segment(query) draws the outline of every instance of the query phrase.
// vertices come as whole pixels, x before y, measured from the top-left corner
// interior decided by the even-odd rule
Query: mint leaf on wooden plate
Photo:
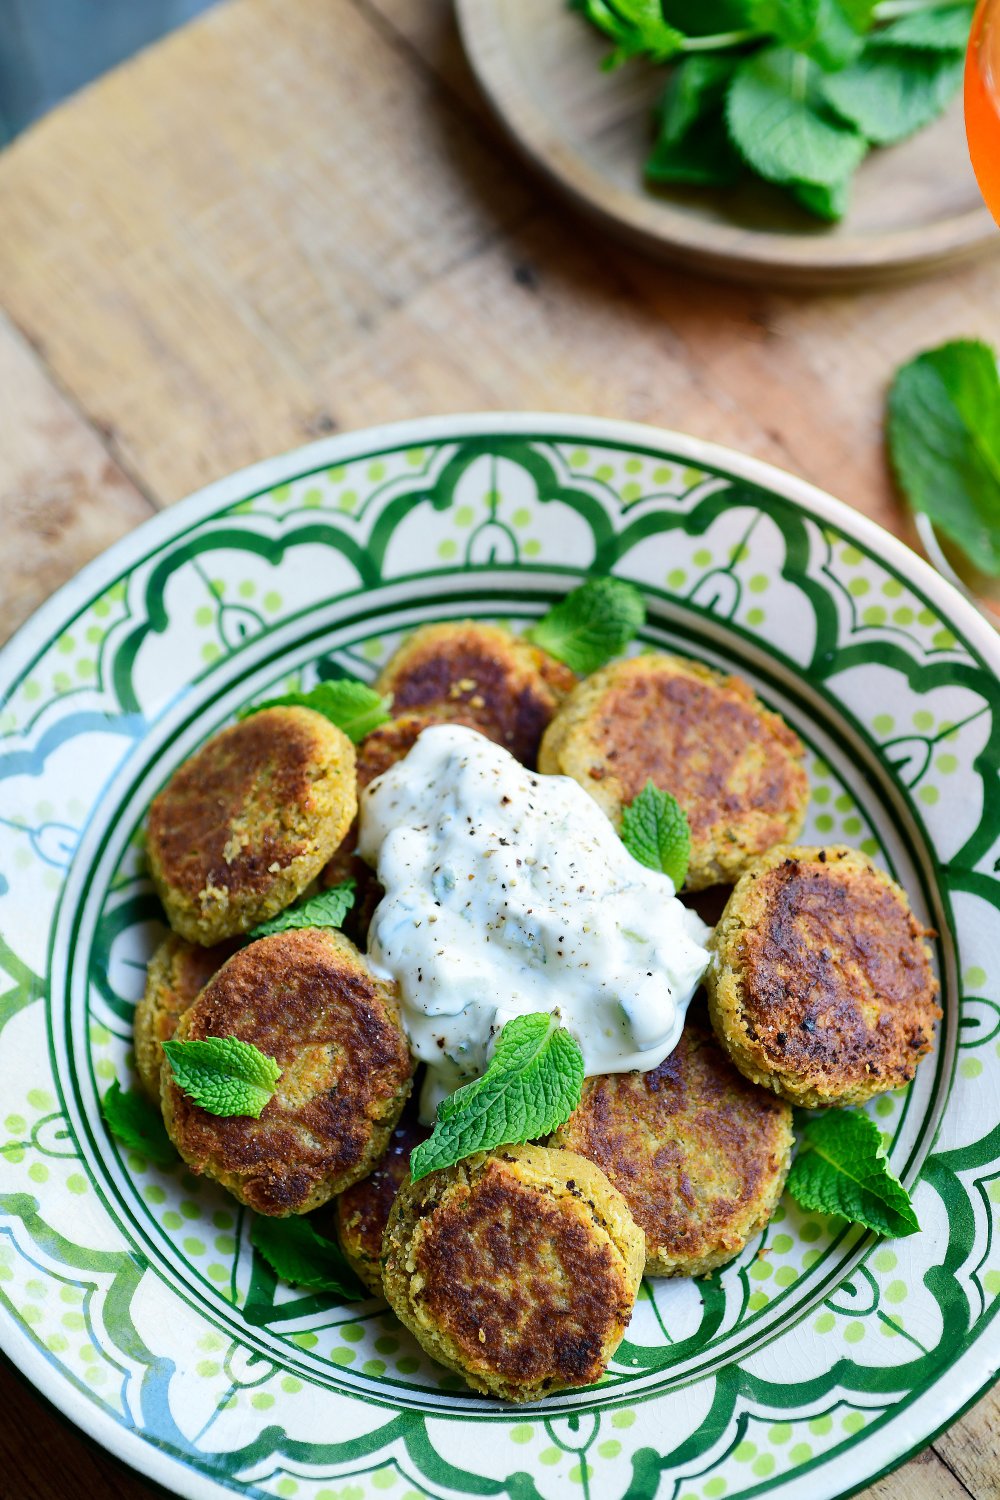
[[[1000,577],[1000,382],[996,352],[984,342],[953,341],[918,356],[897,370],[889,393],[887,433],[892,462],[899,484],[913,509],[925,513],[936,528],[961,549],[976,567],[989,576]]]
[[[251,941],[288,930],[311,928],[340,929],[347,915],[355,904],[356,882],[352,877],[282,911],[276,916],[258,925],[247,935]]]
[[[887,47],[912,48],[920,50],[964,53],[969,41],[973,5],[970,1],[969,5],[957,4],[915,11],[872,33],[868,45],[873,48]]]
[[[547,1135],[567,1120],[580,1101],[584,1072],[583,1056],[575,1039],[560,1025],[556,1015],[536,1013],[511,1019],[502,1029],[486,1072],[445,1099],[438,1108],[438,1120],[430,1137],[415,1148],[409,1162],[414,1182],[433,1171],[444,1169],[477,1152],[491,1150],[505,1144],[522,1143]]]
[[[919,1231],[920,1227],[905,1188],[893,1174],[883,1153],[879,1128],[864,1111],[857,1109],[833,1109],[807,1120],[802,1126],[799,1150],[788,1177],[787,1189],[792,1198],[806,1210],[838,1215],[884,1235],[903,1236]]]
[[[874,145],[894,144],[917,132],[941,113],[960,86],[964,67],[963,52],[890,47],[882,40],[882,45],[867,47],[860,58],[842,71],[830,74],[822,81],[822,94],[837,115],[858,130]]]
[[[169,1138],[160,1112],[146,1096],[135,1091],[123,1091],[117,1079],[113,1079],[101,1101],[101,1113],[112,1135],[128,1148],[141,1154],[157,1165],[166,1166],[176,1164],[179,1158]]]
[[[690,827],[686,816],[674,797],[648,780],[643,789],[622,811],[621,839],[628,851],[640,864],[669,876],[676,892],[682,887],[687,873],[691,846]]]
[[[603,65],[607,69],[634,57],[646,56],[659,63],[675,55],[685,41],[684,34],[669,24],[664,18],[660,0],[571,0],[572,8],[579,10],[600,30],[617,45]]]
[[[734,183],[743,171],[743,164],[728,135],[724,112],[726,91],[734,73],[736,61],[728,55],[695,54],[680,61],[673,70],[657,111],[659,126],[654,146],[645,164],[645,174],[651,182],[677,182],[708,186],[722,186]]]
[[[276,1061],[251,1044],[235,1037],[210,1037],[185,1041],[171,1040],[163,1043],[163,1048],[178,1086],[199,1106],[211,1114],[222,1117],[239,1116],[258,1118],[273,1095],[281,1070]]]
[[[312,1290],[333,1293],[348,1301],[366,1300],[370,1294],[361,1284],[344,1256],[339,1244],[320,1235],[306,1218],[299,1216],[276,1218],[254,1216],[251,1229],[251,1242],[281,1280]]]
[[[645,623],[645,605],[640,592],[634,585],[614,577],[591,579],[573,590],[526,633],[526,638],[583,676],[594,672],[623,651]]]
[[[356,744],[374,729],[390,720],[390,699],[358,680],[347,677],[321,682],[307,692],[291,692],[240,710],[238,717],[244,719],[260,711],[277,707],[296,706],[308,708],[322,714],[345,733]]]
[[[869,147],[863,136],[833,115],[820,90],[821,71],[806,55],[787,48],[777,47],[760,50],[740,63],[727,99],[727,120],[733,140],[748,164],[760,175],[778,184],[803,183],[831,187],[843,184],[865,156]]]

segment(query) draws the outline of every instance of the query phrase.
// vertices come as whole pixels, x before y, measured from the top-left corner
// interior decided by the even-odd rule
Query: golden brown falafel
[[[389,1304],[429,1354],[464,1377],[473,1388],[513,1401],[531,1400],[561,1389],[589,1384],[599,1378],[622,1337],[634,1307],[644,1260],[644,1242],[624,1200],[595,1165],[574,1153],[523,1144],[475,1156],[400,1189],[392,1210],[383,1245],[383,1283]]]
[[[160,1071],[164,1056],[161,1044],[173,1037],[180,1017],[208,981],[235,951],[235,943],[228,942],[209,948],[190,943],[171,932],[156,949],[148,965],[145,995],[137,1006],[134,1019],[134,1046],[137,1071],[148,1096],[160,1106]]]
[[[309,1212],[365,1175],[381,1155],[410,1091],[413,1068],[392,987],[373,977],[359,951],[339,931],[297,928],[266,937],[243,948],[223,966],[179,1020],[177,1041],[236,1036],[277,1060],[282,1075],[260,1118],[215,1116],[202,1109],[180,1090],[168,1065],[161,1072],[161,1098],[168,1134],[191,1169],[216,1179],[256,1212],[279,1216]]]
[[[468,724],[511,752],[524,765],[535,766],[540,737],[563,697],[575,686],[577,679],[569,668],[525,640],[500,627],[471,621],[459,621],[421,627],[406,639],[379,676],[378,691],[392,694],[395,715],[434,708],[442,719]]]
[[[828,848],[776,847],[737,883],[710,943],[714,956],[705,977],[713,1028],[743,1074],[796,1105],[813,1106],[855,1104],[911,1081],[918,1062],[932,1047],[934,1021],[941,1016],[926,929],[918,922],[902,889],[858,850],[837,846]]]
[[[286,907],[309,885],[343,839],[356,812],[354,746],[326,717],[309,709],[289,706],[262,710],[216,735],[177,770],[150,807],[147,845],[152,876],[172,927],[188,940],[208,946],[248,930]]]
[[[768,1222],[781,1194],[790,1164],[793,1140],[791,1107],[742,1078],[707,1029],[689,1020],[675,1050],[656,1069],[590,1078],[585,1082],[580,1106],[552,1138],[551,1144],[579,1153],[595,1163],[622,1194],[646,1238],[646,1274],[652,1276],[696,1276],[728,1262]]]
[[[793,839],[802,828],[809,795],[801,741],[779,716],[763,707],[746,682],[677,657],[652,652],[612,664],[581,683],[556,714],[545,733],[539,754],[539,769],[546,773],[569,775],[580,783],[619,827],[622,808],[636,797],[648,780],[673,795],[687,815],[691,830],[691,856],[685,887],[693,891],[720,882],[733,883],[754,858],[777,843]]]
[[[368,1176],[339,1195],[332,1206],[337,1237],[348,1261],[363,1283],[377,1296],[383,1295],[381,1261],[383,1237],[393,1203],[401,1186],[408,1179],[410,1155],[413,1149],[431,1134],[415,1117],[404,1115],[391,1134],[387,1148]]]

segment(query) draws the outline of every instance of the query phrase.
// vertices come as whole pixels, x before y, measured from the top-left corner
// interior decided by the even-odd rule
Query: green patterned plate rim
[[[791,476],[713,445],[649,427],[569,416],[488,414],[405,423],[328,440],[215,483],[119,542],[49,601],[0,655],[0,1348],[51,1402],[105,1447],[174,1493],[206,1500],[234,1494],[307,1500],[488,1496],[522,1500],[716,1500],[775,1493],[790,1500],[825,1500],[852,1492],[918,1450],[991,1384],[1000,1360],[1000,744],[997,636],[966,602],[906,548],[861,516]],[[909,1089],[870,1104],[895,1168],[913,1189],[923,1233],[891,1243],[783,1204],[763,1235],[707,1280],[645,1283],[627,1337],[601,1384],[520,1409],[489,1403],[431,1364],[378,1300],[348,1305],[280,1285],[252,1250],[246,1214],[218,1188],[119,1148],[101,1126],[99,1099],[112,1080],[131,1081],[131,1016],[162,921],[144,866],[144,808],[175,766],[250,695],[346,672],[369,678],[415,623],[474,615],[522,629],[584,576],[611,572],[638,582],[649,600],[649,624],[636,648],[665,647],[740,672],[804,737],[813,794],[806,839],[860,845],[903,881],[935,939],[944,1011],[937,1048]]]

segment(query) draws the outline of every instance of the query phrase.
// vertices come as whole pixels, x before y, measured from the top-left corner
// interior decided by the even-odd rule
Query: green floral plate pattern
[[[43,608],[0,657],[0,1347],[61,1410],[115,1453],[180,1495],[217,1499],[231,1493],[312,1500],[476,1496],[529,1500],[713,1500],[767,1493],[812,1500],[848,1493],[919,1447],[986,1388],[1000,1361],[1000,880],[998,641],[971,608],[898,543],[844,507],[780,472],[690,439],[622,424],[556,417],[485,416],[406,424],[325,442],[214,485],[113,547]],[[348,1305],[278,1284],[250,1246],[248,1217],[221,1189],[123,1150],[103,1130],[98,1100],[112,1079],[131,1082],[130,1024],[147,957],[163,926],[142,857],[143,810],[176,765],[249,697],[347,672],[368,678],[415,623],[475,615],[522,628],[585,574],[613,572],[642,584],[651,609],[642,647],[665,647],[741,672],[804,736],[814,792],[806,838],[866,848],[907,885],[919,915],[935,929],[945,1015],[937,1049],[910,1089],[871,1104],[896,1170],[914,1190],[923,1233],[892,1244],[786,1205],[737,1261],[705,1280],[645,1283],[629,1332],[606,1378],[596,1387],[519,1410],[485,1402],[430,1363],[378,1300]]]

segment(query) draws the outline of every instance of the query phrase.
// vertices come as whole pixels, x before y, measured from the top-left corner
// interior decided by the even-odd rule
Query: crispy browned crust
[[[428,1138],[430,1130],[413,1117],[404,1116],[393,1130],[386,1149],[369,1175],[342,1193],[333,1206],[336,1232],[345,1256],[362,1281],[377,1295],[382,1296],[381,1254],[384,1233],[395,1197],[409,1173],[410,1154],[417,1145]]]
[[[773,850],[737,884],[711,942],[715,952],[706,979],[713,1027],[742,1073],[798,1105],[854,1104],[911,1081],[920,1059],[932,1048],[934,1021],[941,1016],[926,931],[917,920],[902,889],[859,851],[840,846],[825,849],[788,847]]]
[[[207,948],[190,943],[171,932],[155,950],[148,966],[145,995],[136,1008],[134,1031],[136,1067],[145,1090],[158,1106],[160,1101],[160,1070],[163,1059],[162,1043],[173,1037],[180,1015],[194,1000],[203,987],[235,950],[234,941]]]
[[[149,812],[148,851],[152,876],[172,927],[187,939],[207,945],[244,932],[283,909],[313,880],[344,836],[356,812],[354,747],[343,733],[321,715],[300,706],[264,710],[220,732],[177,770],[165,789],[154,799]]]
[[[302,929],[275,934],[244,947],[219,971],[181,1018],[176,1034],[178,1040],[235,1035],[277,1060],[282,1071],[275,1094],[259,1118],[213,1116],[193,1103],[175,1084],[169,1066],[161,1071],[161,1101],[170,1138],[193,1171],[214,1177],[258,1213],[280,1215],[309,1212],[365,1175],[380,1156],[411,1088],[412,1064],[392,990],[372,976],[359,952],[341,933],[328,930]]]
[[[555,1390],[588,1384],[599,1378],[622,1337],[633,1309],[644,1262],[643,1238],[621,1196],[593,1164],[572,1153],[532,1146],[512,1146],[472,1158],[400,1189],[391,1213],[383,1247],[383,1277],[386,1296],[399,1317],[432,1356],[462,1374],[472,1387],[514,1401],[533,1399]]]
[[[394,712],[398,715],[434,707],[443,718],[470,724],[507,749],[525,765],[535,766],[541,735],[563,697],[577,683],[574,674],[561,663],[500,627],[466,621],[422,627],[406,640],[379,677],[378,690],[392,694]]]
[[[645,1073],[633,1072],[587,1079],[579,1108],[552,1139],[552,1144],[580,1153],[597,1164],[623,1195],[646,1238],[646,1274],[656,1276],[700,1275],[732,1259],[769,1220],[780,1197],[790,1164],[793,1140],[791,1107],[746,1080],[729,1061],[709,1031],[689,1020],[676,1049],[657,1068]]]
[[[794,838],[801,829],[809,796],[801,741],[778,715],[765,709],[745,681],[718,673],[698,663],[657,653],[615,663],[580,684],[552,721],[543,739],[538,764],[545,773],[570,775],[580,782],[618,826],[623,806],[633,800],[649,779],[675,796],[687,815],[693,839],[686,888],[696,890],[720,882],[733,883],[753,859],[775,844]]]

